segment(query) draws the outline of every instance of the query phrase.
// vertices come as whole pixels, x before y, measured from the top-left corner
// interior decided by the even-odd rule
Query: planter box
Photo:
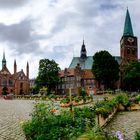
[[[140,110],[140,105],[139,104],[135,104],[135,105],[130,107],[130,110]]]
[[[62,107],[69,107],[70,105],[70,103],[64,103],[66,104],[62,103],[59,105]]]
[[[96,116],[96,121],[98,125],[99,123],[99,127],[100,125],[101,127],[106,125],[113,117],[116,113],[117,111],[117,107],[114,107],[113,112],[107,117],[109,118],[104,118],[100,115],[102,114],[100,114]]]
[[[121,104],[119,104],[118,107],[118,111],[124,111],[125,109],[123,105]]]

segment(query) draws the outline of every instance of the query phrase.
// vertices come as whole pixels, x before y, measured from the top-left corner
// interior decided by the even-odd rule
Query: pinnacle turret
[[[83,44],[82,44],[80,57],[83,59],[87,58],[87,53],[86,48],[84,43],[84,39],[83,41]]]
[[[2,69],[5,65],[6,67],[6,61],[5,56],[5,52],[3,52],[3,56],[2,63]]]

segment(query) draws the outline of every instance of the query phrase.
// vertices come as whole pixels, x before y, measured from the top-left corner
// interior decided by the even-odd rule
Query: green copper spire
[[[132,27],[131,20],[129,12],[129,10],[127,9],[125,21],[124,29],[123,36],[134,36]]]

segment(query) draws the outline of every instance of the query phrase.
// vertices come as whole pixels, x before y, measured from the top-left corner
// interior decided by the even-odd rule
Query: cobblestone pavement
[[[0,140],[25,140],[25,137],[21,128],[20,123],[26,120],[27,119],[29,119],[29,115],[32,111],[33,107],[35,101],[25,100],[0,100]]]
[[[130,112],[121,112],[117,113],[117,114],[106,127],[106,128],[108,131],[109,132],[115,134],[116,131],[120,131],[124,133],[125,135],[125,140],[134,140],[134,135],[137,128],[140,128],[140,111],[132,111]]]

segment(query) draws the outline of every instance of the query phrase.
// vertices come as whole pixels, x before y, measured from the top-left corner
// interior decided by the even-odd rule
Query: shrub
[[[97,115],[101,114],[102,117],[106,118],[113,112],[114,106],[117,104],[113,102],[115,101],[111,100],[109,100],[105,101],[97,102],[95,105],[95,111]]]
[[[135,98],[138,103],[140,100],[140,95],[137,95]]]
[[[94,126],[95,122],[95,116],[94,112],[92,112],[90,108],[86,107],[82,108],[75,108],[73,112],[67,111],[63,111],[58,113],[60,114],[56,114],[51,110],[55,107],[51,106],[50,106],[44,103],[40,103],[42,104],[36,104],[33,113],[30,115],[32,116],[31,120],[28,121],[23,124],[23,130],[26,136],[27,140],[50,140],[62,139],[64,140],[79,136],[87,130],[87,128],[90,128]]]
[[[77,97],[74,97],[74,101],[77,102],[79,102],[83,99],[79,96],[75,96]]]
[[[77,138],[76,140],[119,140],[115,137],[110,135],[102,130],[99,126],[95,126],[95,127],[89,130]]]
[[[135,135],[135,140],[140,140],[140,128],[136,130]]]
[[[63,104],[68,103],[70,102],[70,101],[69,97],[65,98],[64,99],[59,102],[61,103],[65,103]]]
[[[124,94],[120,94],[115,97],[115,99],[117,104],[122,104],[125,108],[126,111],[128,106],[129,107],[131,103],[129,100],[128,96],[126,95],[128,94],[122,93]]]

